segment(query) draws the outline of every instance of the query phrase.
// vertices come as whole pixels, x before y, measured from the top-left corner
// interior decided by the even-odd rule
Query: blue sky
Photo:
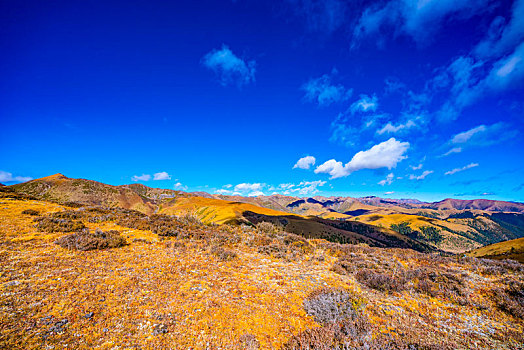
[[[173,2],[85,1],[4,1],[0,6],[0,121],[0,183],[11,184],[60,172],[70,177],[86,178],[116,185],[137,182],[156,187],[246,195],[266,194],[376,196],[434,201],[446,198],[481,198],[524,201],[524,1],[466,0],[315,1],[311,0],[238,1],[179,1]]]

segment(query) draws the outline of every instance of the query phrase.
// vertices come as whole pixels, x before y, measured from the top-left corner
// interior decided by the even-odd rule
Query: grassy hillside
[[[60,204],[77,203],[95,205],[100,205],[110,207],[119,207],[137,210],[146,213],[152,213],[156,210],[153,201],[130,188],[125,187],[113,186],[90,180],[69,178],[61,174],[56,174],[51,176],[46,177],[15,185],[9,187],[17,192],[29,195],[41,199],[53,201]]]
[[[13,349],[69,348],[80,349],[107,348],[184,349],[325,349],[340,346],[375,349],[471,349],[516,349],[524,340],[524,308],[515,293],[524,285],[524,268],[519,264],[470,258],[461,259],[418,253],[409,249],[374,248],[363,245],[338,244],[319,239],[307,239],[282,231],[279,226],[266,223],[253,227],[233,225],[209,226],[190,216],[177,218],[159,215],[147,216],[135,211],[91,207],[71,208],[47,201],[35,200],[1,192],[0,197],[0,256],[2,260],[0,279],[0,348]],[[301,221],[307,218],[287,215]]]
[[[480,258],[501,259],[511,259],[516,260],[524,264],[524,238],[518,238],[520,239],[511,240],[497,243],[486,246],[476,249],[472,251],[467,254],[468,256]]]
[[[166,203],[161,209],[160,213],[171,215],[183,215],[188,214],[195,215],[201,220],[206,223],[213,223],[218,224],[247,222],[243,217],[242,213],[250,211],[268,215],[290,215],[287,213],[242,202],[235,202],[218,199],[199,197],[182,197]]]

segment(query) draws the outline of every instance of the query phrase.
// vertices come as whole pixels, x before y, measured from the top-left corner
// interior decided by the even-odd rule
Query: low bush
[[[370,269],[364,269],[357,272],[355,276],[358,281],[363,284],[370,288],[375,289],[381,291],[391,291],[398,292],[404,290],[407,282],[405,276],[401,273],[394,275],[380,273]]]
[[[36,224],[36,228],[40,231],[49,232],[71,232],[80,230],[86,227],[82,222],[78,221],[74,221],[69,219],[65,219],[50,217],[40,217],[35,219]]]
[[[344,289],[332,288],[324,288],[313,291],[303,302],[303,307],[307,314],[313,317],[315,321],[323,325],[340,322],[344,320],[353,320],[359,318],[365,305],[364,301],[350,292]]]
[[[147,215],[141,213],[137,211],[131,210],[120,210],[116,219],[116,223],[121,226],[141,230],[150,230],[150,224]]]
[[[258,341],[254,335],[250,333],[242,335],[239,339],[239,343],[241,347],[241,349],[246,350],[257,350],[261,347]]]
[[[152,215],[149,219],[150,229],[152,232],[160,236],[175,237],[179,235],[180,224],[170,217],[165,215]]]
[[[309,315],[313,316],[316,322],[320,323],[323,327],[309,329],[294,336],[282,346],[282,350],[334,350],[357,349],[369,349],[368,344],[372,340],[371,335],[372,326],[363,313],[364,303],[363,299],[344,289],[334,288],[324,288],[312,292],[304,301],[303,305],[305,310]]]
[[[88,229],[84,229],[78,232],[61,238],[54,243],[66,249],[71,249],[83,251],[96,250],[120,247],[127,244],[125,238],[116,230],[104,231],[97,229],[93,232]]]
[[[27,210],[23,210],[22,213],[23,214],[27,215],[36,216],[40,215],[40,212],[36,210],[32,209],[25,209]]]
[[[79,212],[71,210],[65,210],[67,211],[62,211],[53,213],[49,216],[53,218],[62,219],[77,220],[81,218],[82,216],[83,215]]]
[[[268,234],[275,234],[281,231],[280,227],[278,227],[272,223],[270,222],[261,222],[256,225],[256,229],[260,232]]]
[[[235,259],[238,255],[233,251],[229,249],[219,246],[213,246],[210,251],[214,255],[221,261],[229,261]]]
[[[493,290],[493,298],[498,308],[503,311],[517,318],[524,319],[524,283],[514,280],[506,280],[504,288],[498,288]]]

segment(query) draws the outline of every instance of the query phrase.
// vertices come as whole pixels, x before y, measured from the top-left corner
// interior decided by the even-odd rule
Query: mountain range
[[[187,192],[165,189],[152,188],[141,184],[114,186],[90,180],[69,178],[61,174],[46,177],[5,187],[11,191],[38,199],[64,204],[131,209],[147,214],[194,215],[204,222],[218,224],[255,224],[265,220],[285,227],[286,231],[302,235],[308,238],[323,238],[344,243],[366,243],[372,246],[412,248],[421,251],[442,251],[452,253],[465,252],[485,245],[524,237],[524,203],[498,201],[482,199],[470,200],[447,199],[437,202],[429,203],[411,199],[387,199],[371,196],[359,198],[345,197],[299,197],[280,195],[249,197],[220,195],[203,192]]]

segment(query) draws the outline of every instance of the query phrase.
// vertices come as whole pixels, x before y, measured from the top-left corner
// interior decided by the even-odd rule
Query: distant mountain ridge
[[[204,192],[186,192],[148,187],[142,184],[133,184],[114,186],[90,180],[69,178],[61,174],[50,176],[6,187],[10,190],[39,199],[57,202],[62,204],[73,203],[138,210],[146,214],[195,215],[205,222],[221,224],[225,223],[252,224],[261,221],[286,222],[286,230],[309,237],[331,238],[341,242],[363,242],[376,246],[409,247],[419,250],[437,249],[452,252],[466,251],[488,244],[524,237],[524,204],[520,203],[489,200],[484,199],[470,200],[447,199],[438,202],[428,203],[413,199],[388,199],[372,196],[358,198],[335,196],[296,197],[276,194],[277,195],[250,197],[221,195]]]

